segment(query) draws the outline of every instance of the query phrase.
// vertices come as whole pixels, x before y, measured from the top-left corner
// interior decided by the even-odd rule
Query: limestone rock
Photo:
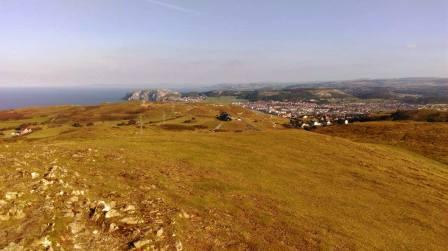
[[[139,218],[133,217],[127,217],[122,219],[121,218],[120,222],[130,225],[134,225],[137,224],[142,223],[142,220],[137,219]]]
[[[139,249],[149,244],[150,244],[151,241],[149,240],[140,240],[132,243],[135,248],[138,249]]]

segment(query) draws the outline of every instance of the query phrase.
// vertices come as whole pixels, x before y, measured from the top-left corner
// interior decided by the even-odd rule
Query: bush
[[[398,112],[394,112],[391,116],[393,120],[407,120],[411,118],[410,114],[406,112],[402,111],[396,111]]]
[[[76,123],[72,124],[73,127],[82,127],[82,125],[78,122],[74,122]]]
[[[216,116],[217,119],[221,121],[231,121],[232,119],[230,115],[231,114],[229,114],[226,112],[221,112],[220,114]]]

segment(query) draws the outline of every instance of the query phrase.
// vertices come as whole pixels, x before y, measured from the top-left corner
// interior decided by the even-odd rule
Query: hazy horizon
[[[106,89],[129,90],[129,91],[143,89],[166,89],[182,91],[197,91],[217,88],[222,85],[255,85],[281,86],[297,84],[307,84],[312,85],[327,82],[344,82],[366,80],[378,80],[411,79],[448,79],[448,76],[399,76],[401,77],[380,78],[382,77],[374,78],[363,78],[341,79],[307,80],[309,81],[262,81],[240,82],[221,82],[197,84],[192,83],[182,84],[159,83],[127,84],[121,84],[117,83],[107,84],[80,84],[60,85],[56,84],[52,85],[37,85],[33,84],[15,85],[0,85],[0,89],[10,89],[33,88],[31,89],[39,88],[51,90],[52,89],[73,89],[80,88],[85,90],[92,89]]]
[[[0,51],[0,87],[32,86],[37,87],[107,87],[134,88],[143,87],[192,88],[223,83],[304,82],[339,80],[413,77],[417,76],[438,77],[448,77],[448,2],[440,0],[424,1],[412,0],[384,1],[364,1],[346,0],[334,2],[320,1],[227,1],[131,0],[93,0],[89,1],[55,0],[26,1],[22,0],[2,0],[0,4],[0,28],[2,32]]]

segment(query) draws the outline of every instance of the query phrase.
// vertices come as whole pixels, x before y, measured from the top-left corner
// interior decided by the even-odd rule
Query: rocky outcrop
[[[169,101],[179,100],[181,98],[181,94],[178,92],[168,90],[164,89],[150,89],[148,90],[138,90],[133,92],[126,95],[125,99],[129,101],[150,101],[154,102]]]

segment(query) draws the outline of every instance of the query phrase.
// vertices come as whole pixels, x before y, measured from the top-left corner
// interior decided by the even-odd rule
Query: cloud
[[[406,47],[406,48],[410,49],[414,49],[417,48],[417,45],[413,43],[409,43],[411,44],[407,44]]]
[[[199,15],[200,13],[200,12],[177,5],[168,3],[155,0],[143,0],[149,3],[153,4],[166,8],[174,10],[180,12],[191,14]]]

